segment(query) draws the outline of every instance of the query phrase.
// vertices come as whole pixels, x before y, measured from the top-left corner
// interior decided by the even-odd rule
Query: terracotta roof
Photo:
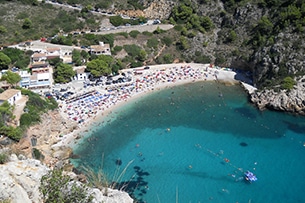
[[[77,69],[76,72],[78,74],[83,74],[85,72],[85,68],[81,68],[83,69]]]
[[[61,56],[59,55],[49,55],[48,54],[47,59],[51,59],[58,58]]]
[[[73,70],[76,71],[77,74],[81,74],[85,72],[86,66],[77,66],[73,67]]]
[[[43,61],[39,61],[41,62],[36,62],[31,65],[31,68],[44,67],[48,67],[49,64]]]
[[[0,94],[0,100],[5,101],[7,100],[18,93],[22,91],[14,89],[13,89],[9,89]]]
[[[46,54],[44,53],[35,53],[30,57],[35,58],[46,57]]]

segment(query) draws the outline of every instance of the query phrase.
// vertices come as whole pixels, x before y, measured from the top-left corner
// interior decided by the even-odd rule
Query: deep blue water
[[[126,190],[140,202],[158,203],[183,202],[253,202],[305,202],[304,190],[305,182],[305,118],[277,112],[267,111],[261,112],[247,102],[247,96],[240,86],[226,86],[212,82],[201,82],[176,87],[156,92],[138,100],[125,105],[111,114],[88,132],[84,139],[75,147],[74,153],[80,157],[71,161],[78,168],[83,164],[92,167],[96,172],[101,168],[107,175],[109,182],[117,181],[117,186]],[[251,185],[242,178],[244,170],[250,170],[256,174],[258,180]],[[128,166],[126,172],[122,171]]]

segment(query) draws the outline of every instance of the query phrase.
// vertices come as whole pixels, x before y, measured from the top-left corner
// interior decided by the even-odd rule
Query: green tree
[[[60,57],[54,57],[56,58],[48,59],[49,64],[55,67],[60,63],[64,62],[63,61]]]
[[[110,16],[109,19],[111,24],[115,26],[119,26],[124,24],[124,19],[120,16]]]
[[[7,55],[2,52],[0,52],[0,68],[1,70],[5,69],[9,69],[8,68],[11,63],[11,60]]]
[[[4,26],[0,26],[0,34],[3,34],[7,32],[7,30]]]
[[[78,66],[82,65],[82,61],[81,52],[75,49],[72,51],[72,62],[77,66]]]
[[[2,75],[1,81],[5,81],[12,86],[16,86],[18,82],[22,81],[21,80],[21,76],[17,73],[15,73],[11,71],[7,71],[6,73]]]
[[[179,42],[177,44],[180,50],[185,50],[189,48],[189,44],[186,37],[182,36],[179,38]]]
[[[208,31],[212,29],[214,26],[214,25],[211,19],[207,16],[204,16],[200,17],[200,23],[203,28]]]
[[[92,196],[88,194],[88,190],[87,187],[83,187],[82,185],[79,185],[74,182],[70,182],[70,178],[68,175],[64,175],[62,169],[55,169],[51,171],[49,171],[47,175],[42,176],[41,181],[41,183],[39,189],[43,195],[43,199],[45,203],[67,203],[71,202],[76,203],[82,203],[86,202],[87,203],[92,202],[93,198]]]
[[[29,18],[25,18],[22,26],[23,29],[30,29],[32,26],[32,22]]]
[[[268,18],[269,17],[263,16],[259,21],[255,29],[256,29],[257,32],[259,32],[259,34],[263,36],[264,35],[269,35],[273,28],[273,24],[272,23]]]
[[[108,64],[104,60],[100,59],[95,59],[87,63],[87,66],[86,71],[88,71],[95,77],[99,77],[105,75],[107,75],[111,73],[111,69]]]
[[[200,23],[200,17],[198,15],[194,14],[192,14],[189,19],[189,21],[193,28],[197,29],[200,28],[201,24]]]
[[[30,62],[30,54],[31,56],[32,52],[25,52],[19,49],[15,48],[7,48],[2,51],[2,52],[8,56],[11,60],[12,67],[13,66],[15,66],[19,68],[24,68],[28,67],[28,66]]]
[[[5,126],[7,122],[9,122],[13,117],[13,112],[12,114],[13,108],[13,106],[12,106],[6,101],[0,105],[0,127]]]
[[[172,14],[171,14],[173,18],[177,21],[181,20],[182,21],[186,20],[192,15],[193,11],[193,9],[191,7],[184,4],[183,4],[179,6],[175,6],[172,10]]]
[[[66,64],[62,63],[60,63],[55,67],[54,78],[55,82],[58,83],[65,83],[70,82],[72,77],[76,74],[71,65]]]
[[[111,68],[113,73],[117,74],[119,71],[119,70],[123,69],[123,65],[121,60],[117,60],[116,63],[112,64]]]
[[[233,30],[232,29],[229,33],[228,37],[227,38],[227,42],[230,42],[228,43],[236,41],[237,37],[237,35],[235,31]]]
[[[0,133],[5,135],[11,139],[17,141],[19,141],[22,137],[22,130],[18,127],[14,128],[13,126],[4,126],[0,127]]]
[[[89,53],[87,51],[83,50],[82,49],[81,53],[80,53],[82,58],[85,62],[86,63],[90,57]]]
[[[147,54],[145,50],[140,50],[140,52],[137,58],[139,61],[144,61],[146,59],[147,55]]]

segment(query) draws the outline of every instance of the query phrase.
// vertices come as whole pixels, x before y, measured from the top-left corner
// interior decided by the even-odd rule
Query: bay
[[[75,147],[73,151],[79,158],[70,160],[80,171],[83,164],[97,172],[101,168],[106,175],[109,183],[115,182],[116,187],[126,191],[139,202],[288,202],[304,202],[303,192],[305,175],[303,172],[305,168],[304,146],[305,140],[305,118],[280,112],[268,111],[258,111],[255,107],[248,103],[247,96],[240,86],[226,86],[222,84],[213,82],[197,82],[156,91],[137,100],[118,108],[110,115],[101,119],[98,125],[94,126]],[[243,175],[246,170],[250,170],[256,174],[258,180],[250,184],[244,180]]]

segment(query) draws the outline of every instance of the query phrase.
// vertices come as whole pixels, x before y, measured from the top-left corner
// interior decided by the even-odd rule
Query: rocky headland
[[[305,115],[305,85],[304,79],[299,80],[292,90],[282,90],[276,91],[273,89],[267,89],[260,91],[254,91],[254,92],[250,94],[250,99],[260,110],[269,109],[280,111],[288,112],[300,115]]]

